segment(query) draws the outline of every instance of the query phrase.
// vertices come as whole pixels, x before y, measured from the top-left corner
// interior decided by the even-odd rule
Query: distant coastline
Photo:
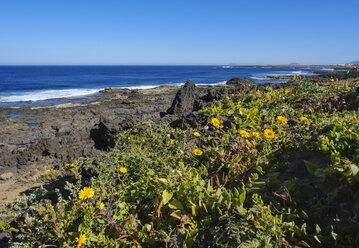
[[[294,65],[234,65],[229,67],[238,68],[253,68],[257,67],[262,68],[319,68],[338,69],[344,69],[353,68],[357,66],[353,64],[341,65],[304,65],[296,64]]]

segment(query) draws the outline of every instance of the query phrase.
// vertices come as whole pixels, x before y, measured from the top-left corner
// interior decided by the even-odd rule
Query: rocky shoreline
[[[190,106],[197,97],[204,98],[197,100],[195,110],[199,109],[207,103],[226,95],[236,93],[237,86],[233,85],[221,86],[203,86],[197,87],[191,81],[183,88],[194,94],[190,100],[187,92],[175,98],[179,86],[162,86],[157,88],[144,90],[112,89],[106,89],[100,92],[96,99],[74,99],[69,103],[52,106],[20,107],[0,107],[0,120],[2,124],[2,130],[0,138],[0,185],[2,189],[0,196],[0,205],[3,206],[13,201],[18,194],[32,186],[39,186],[42,182],[42,175],[46,174],[46,171],[58,168],[81,157],[91,157],[102,151],[107,151],[114,146],[117,132],[128,129],[141,122],[150,121],[158,122],[163,121],[176,122],[183,115],[192,112]]]
[[[212,102],[241,91],[242,87],[256,87],[260,89],[270,86],[276,88],[294,84],[297,82],[256,84],[251,79],[230,79],[226,85],[210,86],[197,86],[189,80],[183,88],[176,86],[162,86],[157,88],[145,90],[111,89],[105,89],[94,99],[74,99],[69,103],[52,106],[20,107],[0,107],[0,121],[2,125],[2,130],[0,138],[0,185],[2,189],[0,196],[0,208],[14,200],[17,195],[31,187],[41,185],[44,181],[42,175],[46,174],[46,170],[51,170],[84,156],[89,157],[110,149],[115,145],[116,134],[142,122],[149,121],[159,122],[166,121],[177,127],[183,128],[194,127],[201,124],[201,118],[198,111]],[[337,78],[342,79],[359,77],[359,73],[355,68],[345,71],[333,71],[323,72],[319,75],[303,77],[307,80],[316,81],[326,81],[330,78]]]

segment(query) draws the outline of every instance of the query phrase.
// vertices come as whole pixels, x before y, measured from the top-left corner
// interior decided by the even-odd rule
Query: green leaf
[[[321,242],[318,237],[319,236],[315,235],[313,236],[315,240],[319,243],[321,243]]]
[[[217,208],[218,212],[221,216],[223,214],[220,208],[218,206]]]
[[[319,225],[317,223],[315,229],[316,229],[316,233],[319,234],[321,231],[321,229]]]
[[[166,185],[168,184],[168,182],[166,178],[158,178],[158,182],[159,181]]]
[[[334,233],[335,232],[331,231],[331,235],[335,241],[336,239],[337,241],[338,234]]]
[[[178,200],[174,198],[169,204],[168,206],[172,209],[178,209],[183,210],[184,208],[182,204]]]
[[[314,175],[315,171],[320,168],[319,167],[319,166],[308,161],[304,160],[304,162],[306,166],[307,170],[310,174]]]
[[[193,204],[191,207],[193,217],[194,216],[196,216],[196,212],[197,206]]]
[[[234,190],[234,197],[237,198],[239,197],[239,190],[238,192],[237,188],[234,188],[233,192]]]
[[[258,165],[256,168],[257,171],[261,174],[265,173],[264,172],[261,166]]]
[[[246,193],[244,183],[242,186],[242,192],[239,196],[240,206],[242,207],[244,203],[246,197]]]
[[[173,193],[171,192],[166,191],[168,190],[164,190],[162,194],[162,197],[163,205],[166,205],[171,199],[173,195]]]
[[[173,212],[169,215],[175,218],[180,220],[181,218],[181,216],[177,214],[181,213],[180,212],[180,210],[177,210]]]

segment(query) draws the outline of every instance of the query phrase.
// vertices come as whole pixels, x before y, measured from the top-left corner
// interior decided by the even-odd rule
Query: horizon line
[[[245,64],[236,64],[231,63],[227,64],[0,64],[0,66],[327,66],[344,65],[348,65],[353,63],[348,63],[326,64],[251,64],[253,63]]]

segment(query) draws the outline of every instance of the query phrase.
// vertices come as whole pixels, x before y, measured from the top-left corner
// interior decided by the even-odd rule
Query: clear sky
[[[98,65],[115,64],[161,65],[202,64],[286,64],[296,62],[302,64],[322,64],[347,63],[359,59],[359,0],[307,0],[301,1],[251,0],[168,0],[164,1],[148,0],[95,0],[0,0],[0,65],[33,65],[94,64]]]

